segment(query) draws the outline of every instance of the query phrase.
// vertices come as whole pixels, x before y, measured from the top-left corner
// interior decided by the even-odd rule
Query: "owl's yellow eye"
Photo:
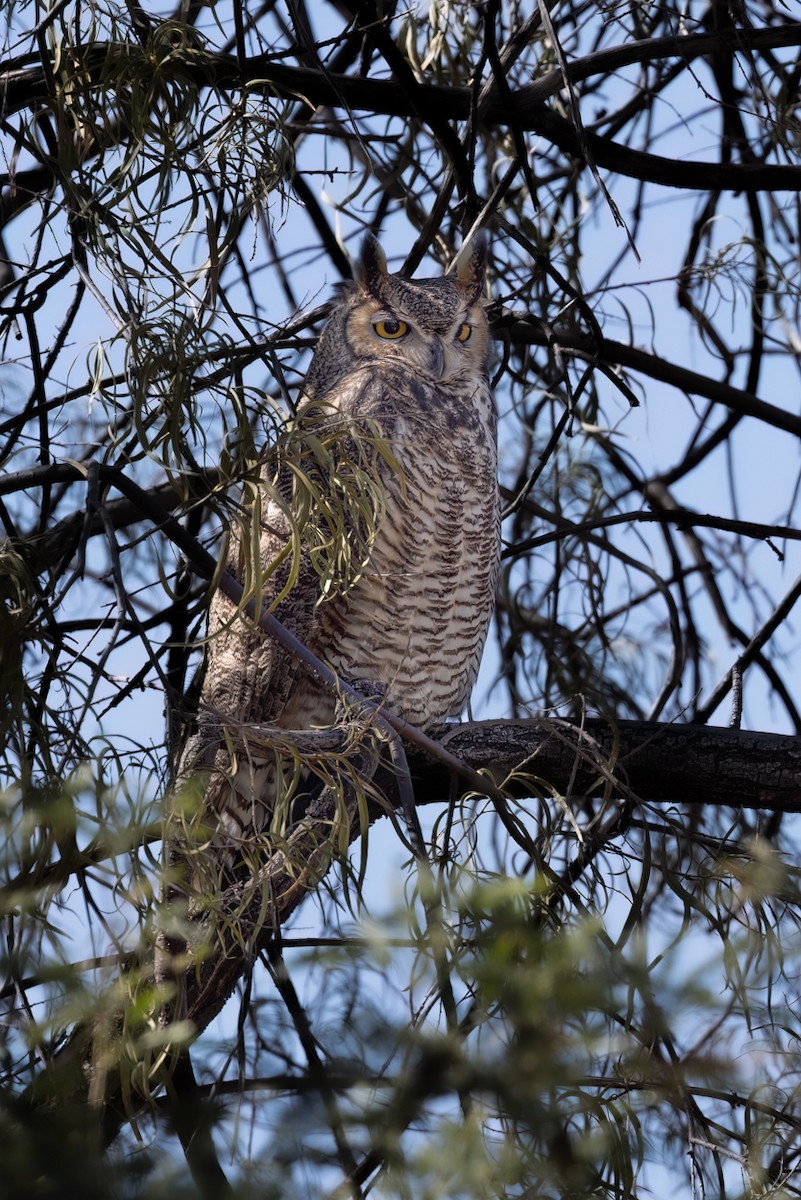
[[[470,339],[472,332],[472,326],[468,323],[462,323],[459,328],[456,335],[457,340],[462,343],[466,343]]]
[[[405,321],[390,318],[374,321],[374,328],[378,336],[385,339],[398,340],[404,337],[409,331],[409,326]]]

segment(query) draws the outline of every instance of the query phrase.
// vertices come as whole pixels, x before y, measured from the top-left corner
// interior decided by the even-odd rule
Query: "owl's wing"
[[[251,487],[243,505],[244,520],[232,532],[228,566],[260,609],[267,605],[275,617],[316,655],[347,672],[350,658],[342,653],[343,631],[349,625],[349,596],[371,558],[376,534],[384,520],[388,481],[399,471],[391,449],[381,432],[380,407],[361,415],[358,402],[372,375],[363,370],[330,398],[304,406],[276,449],[278,470]],[[178,781],[209,771],[202,808],[206,823],[236,836],[262,831],[275,802],[280,781],[275,753],[282,732],[332,724],[336,700],[305,672],[295,659],[218,591],[210,605],[205,672],[197,718],[179,762]],[[268,735],[252,726],[271,726]]]
[[[248,730],[253,725],[275,725],[297,685],[300,664],[218,589],[210,603],[204,665],[196,715],[179,757],[176,775],[178,785],[199,774],[207,780],[203,802],[206,823],[219,824],[235,833],[261,828],[274,798],[274,755],[261,755],[249,745]],[[312,568],[279,490],[266,476],[243,507],[243,521],[231,529],[227,566],[260,610],[265,607],[304,644],[309,638],[320,581]]]

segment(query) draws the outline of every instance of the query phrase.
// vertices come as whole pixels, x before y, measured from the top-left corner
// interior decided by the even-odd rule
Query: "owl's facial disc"
[[[346,330],[347,343],[363,358],[406,365],[411,371],[420,373],[440,383],[470,370],[482,369],[484,357],[482,353],[483,313],[475,308],[469,309],[454,303],[434,315],[425,307],[422,315],[408,310],[400,303],[380,303],[368,298],[354,305],[348,316]]]

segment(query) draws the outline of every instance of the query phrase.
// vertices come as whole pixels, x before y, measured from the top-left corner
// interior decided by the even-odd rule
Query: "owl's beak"
[[[429,345],[430,371],[433,377],[438,379],[442,378],[445,364],[444,353],[442,346],[437,340]]]

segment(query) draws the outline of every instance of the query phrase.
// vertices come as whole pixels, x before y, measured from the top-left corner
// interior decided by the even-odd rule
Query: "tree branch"
[[[236,56],[200,52],[181,64],[183,70],[194,76],[198,86],[239,87],[306,101],[309,105],[367,111],[376,115],[407,117],[416,115],[434,128],[444,120],[465,121],[471,117],[472,90],[417,83],[412,91],[396,82],[336,74],[275,62],[270,55],[254,56],[243,63]],[[586,131],[583,138],[596,165],[643,182],[701,191],[730,190],[741,192],[801,189],[801,166],[779,164],[682,161],[628,148],[609,138]],[[714,52],[801,45],[801,23],[788,24],[765,30],[732,30],[694,37],[657,39],[603,51],[567,65],[571,82],[617,66],[680,55],[687,60]],[[575,125],[542,103],[563,85],[561,70],[505,96],[491,97],[483,115],[487,124],[508,125],[513,119],[520,128],[546,137],[563,152],[584,161],[584,153]],[[49,101],[47,70],[24,59],[0,64],[0,109],[8,116],[24,108]],[[142,49],[124,44],[95,44],[86,51],[82,69],[98,84],[110,55],[142,53]]]
[[[778,429],[801,436],[801,416],[766,402],[752,393],[699,373],[633,346],[604,337],[597,338],[560,330],[558,339],[561,350],[574,350],[589,361],[601,361],[629,368],[688,393],[701,396],[724,405],[734,412],[761,420]],[[512,342],[549,346],[548,335],[540,323],[517,314],[504,312],[492,322],[494,329],[506,329]]]
[[[450,752],[468,762],[476,770],[489,770],[498,784],[514,771],[522,774],[504,789],[523,798],[537,793],[524,779],[524,774],[544,780],[556,794],[581,796],[610,790],[610,778],[618,780],[611,793],[623,798],[630,794],[646,801],[787,812],[801,812],[801,737],[699,725],[609,720],[597,717],[584,719],[580,727],[570,722],[545,718],[525,720],[492,720],[454,726],[442,739]],[[418,804],[437,802],[447,796],[450,783],[449,771],[428,756],[412,749],[408,756]]]

